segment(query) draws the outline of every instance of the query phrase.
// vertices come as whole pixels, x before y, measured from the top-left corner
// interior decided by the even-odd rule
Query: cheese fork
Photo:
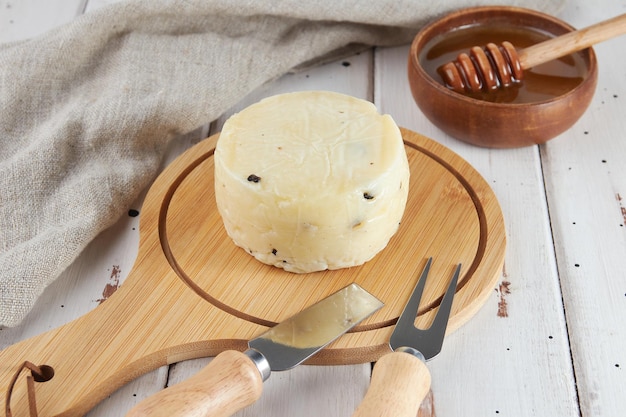
[[[411,296],[398,320],[390,339],[389,344],[393,352],[382,356],[374,366],[370,386],[363,400],[351,417],[413,417],[417,416],[420,405],[430,389],[431,377],[425,362],[438,354],[441,349],[462,264],[457,265],[455,272],[443,297],[435,318],[428,329],[418,329],[414,324],[421,298],[433,258],[429,258]]]

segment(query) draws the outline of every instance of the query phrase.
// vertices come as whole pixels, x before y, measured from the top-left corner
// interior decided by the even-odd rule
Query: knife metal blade
[[[270,376],[271,371],[283,371],[294,367],[307,359],[382,307],[383,303],[358,285],[353,283],[278,324],[248,343],[249,349],[243,352],[229,350],[221,353],[204,368],[190,379],[165,389],[141,402],[127,413],[127,417],[228,416],[254,402],[261,396],[263,382]]]
[[[271,371],[284,371],[300,364],[383,306],[382,302],[359,286],[353,283],[271,328],[260,336],[249,342],[249,347],[264,357]],[[264,380],[269,377],[265,365],[261,370]],[[252,352],[248,352],[249,356],[257,356]]]

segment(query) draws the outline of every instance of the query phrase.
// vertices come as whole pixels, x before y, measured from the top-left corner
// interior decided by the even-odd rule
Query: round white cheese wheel
[[[409,182],[409,167],[400,130],[389,115],[380,115],[372,103],[346,95],[322,91],[307,91],[272,96],[248,107],[228,119],[224,125],[215,149],[215,192],[217,206],[227,232],[234,242],[260,261],[292,272],[303,273],[361,265],[372,258],[385,247],[398,228],[406,205]]]

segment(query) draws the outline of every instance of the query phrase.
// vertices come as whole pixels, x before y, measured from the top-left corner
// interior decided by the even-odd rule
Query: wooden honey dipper
[[[511,43],[505,40],[500,46],[490,42],[483,48],[475,46],[470,49],[469,54],[463,53],[459,54],[456,60],[443,65],[437,69],[446,86],[460,93],[469,92],[489,91],[501,88],[505,88],[523,79],[524,70],[587,48],[595,44],[626,33],[626,14],[621,15],[585,28],[562,35],[517,51]]]

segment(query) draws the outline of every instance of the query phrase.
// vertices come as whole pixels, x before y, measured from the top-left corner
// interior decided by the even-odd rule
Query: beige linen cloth
[[[425,22],[454,9],[490,3],[494,1],[442,0],[385,0],[367,1],[345,0],[187,0],[134,0],[117,3],[79,17],[68,24],[31,40],[0,45],[0,326],[15,326],[25,317],[46,286],[62,273],[97,234],[114,223],[154,178],[169,140],[215,119],[256,87],[293,69],[312,65],[374,45],[382,46],[408,43]],[[565,0],[501,0],[497,3],[528,7],[552,13],[558,12]]]

